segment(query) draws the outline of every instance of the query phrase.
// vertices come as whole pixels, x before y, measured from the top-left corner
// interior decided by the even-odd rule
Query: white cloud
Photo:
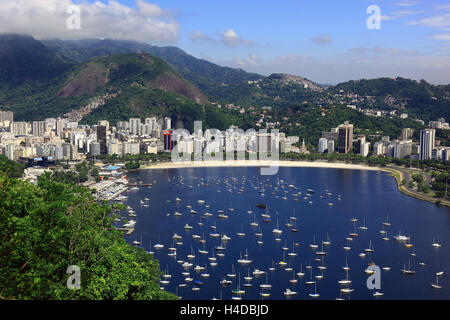
[[[237,35],[237,34],[234,30],[230,28],[225,32],[223,32],[221,36],[221,40],[223,44],[229,47],[248,46],[252,46],[256,43],[252,42],[254,41],[243,39]]]
[[[331,35],[325,34],[319,36],[310,38],[310,40],[318,44],[326,45],[327,44],[331,44],[332,42],[332,40],[330,36]]]
[[[75,3],[71,0],[0,0],[0,32],[19,33],[31,34],[37,38],[52,38],[71,39],[94,38],[106,38],[161,43],[173,43],[178,40],[180,27],[177,21],[173,18],[172,14],[162,9],[158,5],[150,3],[144,0],[136,0],[136,8],[129,7],[113,0],[106,3],[98,2],[90,3],[85,0]],[[67,12],[67,8],[75,4],[81,8],[81,29],[69,30],[67,26],[67,20],[70,16]]]
[[[398,48],[368,47],[355,47],[342,52],[334,54],[322,59],[318,59],[305,54],[291,54],[278,57],[269,61],[258,60],[252,61],[249,57],[245,59],[236,58],[232,61],[216,63],[233,67],[238,67],[250,72],[254,72],[266,75],[273,73],[286,73],[305,77],[319,83],[337,83],[352,80],[385,77],[402,77],[419,80],[424,79],[432,83],[441,84],[450,84],[450,56],[447,54],[428,56],[416,51],[403,50]]]
[[[450,41],[450,33],[445,33],[441,34],[436,34],[431,36],[430,38],[437,40],[444,41]]]
[[[421,19],[422,20],[411,21],[406,24],[410,25],[421,25],[432,28],[437,28],[450,27],[450,13],[444,13],[446,14],[437,15],[432,17]]]
[[[405,0],[405,1],[394,3],[394,5],[402,7],[407,7],[414,6],[421,3],[422,2],[411,0]]]
[[[189,37],[191,41],[195,43],[200,42],[208,42],[213,44],[217,44],[218,42],[217,40],[212,37],[208,35],[207,35],[199,30],[197,30],[189,34]]]

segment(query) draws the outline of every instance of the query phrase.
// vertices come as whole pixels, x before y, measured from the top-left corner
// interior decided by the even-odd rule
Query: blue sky
[[[222,65],[242,68],[246,70],[266,74],[281,72],[296,74],[321,83],[335,83],[352,79],[401,76],[416,79],[424,79],[433,83],[450,83],[450,1],[434,0],[369,0],[318,0],[314,1],[296,0],[260,1],[150,0],[118,0],[114,1],[68,0],[23,0],[31,10],[38,3],[52,12],[64,9],[64,5],[75,3],[81,6],[81,30],[74,32],[47,26],[39,21],[25,23],[6,23],[0,31],[15,28],[20,31],[29,29],[38,38],[50,37],[69,38],[95,37],[124,38],[147,42],[156,45],[174,45],[197,57]],[[381,11],[381,30],[369,30],[365,24],[369,16],[366,11],[370,5],[377,5]],[[12,8],[9,15],[15,15],[18,9],[27,10],[27,8]],[[6,1],[11,6],[10,0],[0,0],[0,4]],[[0,11],[0,18],[8,11]],[[60,23],[55,19],[54,26]]]

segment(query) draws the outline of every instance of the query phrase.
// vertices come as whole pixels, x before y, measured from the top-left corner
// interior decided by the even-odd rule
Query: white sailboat
[[[371,240],[369,242],[369,248],[366,248],[364,251],[367,253],[373,253],[374,251]]]
[[[309,245],[311,249],[317,249],[318,247],[318,246],[315,242],[315,235],[313,235],[313,243]]]
[[[315,287],[314,293],[309,293],[309,296],[312,298],[316,298],[320,297],[320,294],[317,293],[316,282],[314,282],[314,289]]]
[[[283,231],[279,229],[279,221],[277,218],[277,226],[276,228],[272,230],[272,234],[273,233],[277,235],[281,235]]]
[[[440,273],[436,273],[436,283],[431,283],[431,287],[435,289],[442,289],[442,287],[443,286],[439,285],[439,280],[438,282],[440,274]],[[441,275],[443,274],[442,272]]]
[[[327,246],[331,245],[331,241],[330,240],[328,232],[327,234],[327,240],[326,241],[322,241],[323,245]]]

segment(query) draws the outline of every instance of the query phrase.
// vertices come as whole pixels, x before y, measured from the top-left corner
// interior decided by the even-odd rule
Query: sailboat
[[[326,246],[327,246],[331,245],[331,241],[330,240],[328,232],[327,235],[327,240],[326,241],[322,241],[322,244]]]
[[[367,253],[373,253],[374,251],[371,240],[369,242],[369,248],[366,248],[364,251]]]
[[[237,260],[238,263],[242,265],[248,265],[252,263],[252,260],[248,258],[248,251],[246,248],[246,255],[245,253],[244,258],[242,258],[242,254],[241,253],[241,258]]]
[[[313,243],[309,245],[311,247],[309,248],[316,249],[318,248],[318,246],[315,242],[315,235],[313,235]]]
[[[306,286],[307,285],[311,285],[315,284],[315,281],[312,280],[312,267],[310,270],[310,279],[309,281],[305,281]]]
[[[440,286],[438,281],[439,277],[439,274],[441,273],[436,273],[436,283],[431,283],[431,287],[435,289],[442,289],[442,288],[441,284]]]
[[[324,243],[322,241],[321,249],[320,251],[316,251],[316,253],[314,254],[321,256],[323,256],[327,254],[323,249],[323,247]]]
[[[314,286],[315,288],[314,293],[309,293],[309,296],[312,298],[317,298],[321,295],[317,293],[316,282],[314,282]]]
[[[278,235],[282,234],[283,231],[279,229],[279,221],[277,218],[277,227],[271,231],[275,234]]]
[[[365,220],[365,216],[363,219],[363,226],[359,226],[358,229],[361,230],[365,231],[369,229],[366,227]]]
[[[191,247],[191,253],[188,255],[187,256],[188,259],[191,260],[195,259],[195,254],[194,256],[192,245]]]
[[[232,266],[232,272],[228,274],[227,273],[227,277],[231,278],[235,278],[236,276],[235,270],[234,267],[234,263]]]
[[[283,252],[283,257],[282,261],[281,261],[277,264],[282,267],[286,265],[287,263],[283,260],[285,260],[285,252]]]
[[[351,269],[350,268],[348,265],[348,262],[346,257],[346,262],[345,266],[342,267],[342,269],[347,271]]]
[[[155,252],[151,251],[152,246],[151,243],[151,239],[149,242],[149,250],[147,252],[148,254],[153,255],[155,254],[153,253]]]
[[[406,236],[401,234],[401,231],[399,231],[399,234],[395,236],[394,237],[395,240],[401,242],[407,241],[411,239],[410,238]]]
[[[242,290],[240,287],[240,274],[239,272],[238,279],[238,285],[236,289],[232,290],[232,294],[234,295],[232,298],[232,300],[241,300],[241,298],[240,296],[245,294],[245,290]]]
[[[292,279],[291,279],[288,281],[292,284],[296,284],[298,281],[295,277],[295,272],[293,269],[292,274]]]
[[[243,231],[243,225],[241,225],[241,232],[236,233],[237,236],[240,237],[245,237],[246,235]]]
[[[254,227],[258,227],[259,225],[256,221],[256,217],[254,213],[253,218],[254,216],[253,222],[250,223],[250,226]]]
[[[295,215],[295,207],[293,210],[293,216],[290,217],[290,220],[297,220],[296,216]]]
[[[410,267],[410,259],[409,261],[408,259],[409,263],[408,262],[409,266],[407,270],[406,268],[406,264],[404,264],[404,268],[401,270],[402,274],[405,274],[410,275],[415,274],[415,271],[411,270]]]
[[[346,279],[338,281],[338,284],[343,285],[349,285],[351,284],[351,280],[349,280],[349,269],[344,270],[346,271]]]
[[[208,253],[207,249],[206,251],[205,248],[205,243],[203,243],[203,250],[199,249],[198,248],[198,253],[202,255],[207,255]]]
[[[140,241],[135,240],[134,242],[133,240],[133,245],[138,246],[142,244],[142,235],[140,238]]]
[[[389,223],[389,215],[387,215],[386,220],[386,221],[381,224],[384,226],[391,226],[391,223]]]
[[[260,288],[263,289],[270,289],[273,287],[271,286],[273,285],[269,284],[268,279],[268,275],[266,272],[266,283],[264,284],[260,284]]]
[[[253,278],[250,274],[250,267],[248,270],[248,274],[245,278],[244,276],[244,280],[246,280],[248,282],[253,280]]]
[[[294,296],[292,295],[297,295],[297,292],[293,291],[292,291],[288,288],[284,291],[284,295],[287,297]]]
[[[432,247],[438,248],[443,246],[439,243],[439,239],[438,238],[436,242],[434,238],[433,237]]]
[[[272,259],[272,264],[271,268],[270,266],[268,270],[272,272],[275,271],[274,261]]]
[[[350,233],[349,234],[350,237],[354,238],[358,237],[358,233],[356,231],[356,225],[354,221],[353,223],[353,229],[354,231]]]
[[[345,247],[344,245],[343,249],[346,251],[350,251],[351,249],[351,247],[349,245],[349,241],[351,241],[350,239],[354,240],[351,238],[347,238],[346,241],[347,243]]]
[[[297,275],[299,278],[304,277],[305,273],[303,272],[302,263],[300,266],[300,270],[297,274]]]
[[[207,268],[205,264],[204,271],[199,275],[203,278],[209,278],[210,276],[211,275],[207,272]]]
[[[299,254],[296,253],[294,247],[295,249],[295,245],[293,241],[292,252],[289,252],[288,255],[290,257],[295,257]]]
[[[351,288],[341,288],[340,291],[341,293],[348,294],[353,292],[355,290]]]

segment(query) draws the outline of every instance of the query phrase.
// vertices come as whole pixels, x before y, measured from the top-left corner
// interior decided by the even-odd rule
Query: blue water
[[[383,172],[317,168],[281,168],[276,176],[259,176],[259,168],[243,168],[196,168],[161,170],[146,170],[130,174],[129,178],[142,183],[153,183],[153,187],[142,187],[138,190],[125,193],[129,198],[124,202],[137,212],[135,233],[127,238],[127,242],[140,241],[146,250],[158,243],[166,245],[162,250],[153,249],[163,271],[167,270],[172,276],[165,289],[187,299],[210,299],[215,298],[232,299],[232,290],[238,287],[238,277],[232,280],[232,285],[224,287],[219,283],[234,267],[241,280],[241,289],[246,291],[242,299],[261,299],[259,285],[266,282],[266,276],[254,277],[251,288],[243,288],[245,276],[256,268],[267,272],[268,281],[272,286],[270,299],[286,299],[283,293],[287,288],[299,293],[289,299],[310,299],[309,293],[314,292],[314,286],[304,285],[310,278],[310,271],[304,268],[310,264],[319,299],[349,298],[354,299],[375,299],[366,284],[368,276],[364,271],[371,261],[380,267],[389,266],[391,271],[381,271],[381,285],[382,299],[450,299],[450,209],[405,196],[399,192],[394,179]],[[217,257],[218,266],[211,267],[208,260],[215,246],[222,244],[220,238],[210,238],[209,233],[225,234],[233,239],[226,244],[225,257]],[[326,240],[328,234],[332,245],[322,247],[327,253],[323,262],[326,267],[321,281],[315,279],[321,272],[318,268],[322,263],[314,260],[318,257],[310,246],[314,237],[321,250],[321,240]],[[187,257],[193,247],[195,257],[190,273],[192,279],[202,281],[202,285],[187,283],[186,288],[178,285],[185,283],[184,269],[176,260],[189,261]],[[278,265],[273,273],[267,269],[282,260],[287,261],[297,274],[302,263],[305,276],[293,286],[289,281],[294,275]],[[341,294],[338,282],[346,277],[343,267],[347,260],[350,268],[349,275],[353,294]],[[368,231],[356,230],[359,236],[349,243],[351,251],[345,251],[346,239],[355,228],[349,219],[357,217],[356,228],[365,222]],[[177,258],[167,256],[174,232],[182,236],[183,245],[177,247]],[[400,232],[410,237],[414,248],[407,248],[392,238]],[[292,232],[284,225],[295,210],[298,232]],[[236,261],[246,250],[253,261],[250,266],[240,266]],[[249,225],[254,219],[254,214],[263,234],[262,245],[257,244],[256,228]],[[266,203],[272,222],[263,222],[261,216],[266,210],[255,207],[259,203]],[[204,248],[200,242],[191,237],[195,234],[204,237],[208,255],[199,255],[197,250]],[[380,231],[387,215],[391,226],[386,228],[389,241],[383,241]],[[194,269],[195,265],[206,266],[210,277],[204,280]],[[279,220],[282,242],[277,242],[272,231]],[[446,272],[438,279],[442,289],[433,289],[430,284],[436,281],[436,272]],[[415,275],[403,275],[400,270],[409,262]],[[375,251],[362,259],[359,254],[369,247],[370,239]],[[222,210],[230,217],[225,220],[217,218],[217,210]],[[149,209],[139,205],[145,197],[150,198]],[[433,238],[439,238],[442,248],[432,248]],[[300,245],[295,247],[296,257],[288,257],[287,253],[293,251],[293,242]],[[308,199],[304,200],[308,188],[315,191]],[[185,231],[185,223],[194,226],[193,230]],[[191,214],[186,205],[190,205],[198,214]],[[202,217],[206,211],[214,215],[208,218]],[[241,238],[235,234],[242,231],[247,235]],[[297,202],[293,195],[301,192]],[[183,214],[179,217],[173,216],[176,211]],[[182,202],[175,202],[176,197],[182,198]],[[197,200],[205,200],[205,204],[199,204]],[[420,266],[418,262],[425,262],[427,266]],[[192,287],[199,287],[200,291],[193,291]],[[285,246],[290,249],[286,252],[281,249]],[[214,223],[217,228],[215,232],[211,227]],[[327,189],[332,195],[325,195]]]

